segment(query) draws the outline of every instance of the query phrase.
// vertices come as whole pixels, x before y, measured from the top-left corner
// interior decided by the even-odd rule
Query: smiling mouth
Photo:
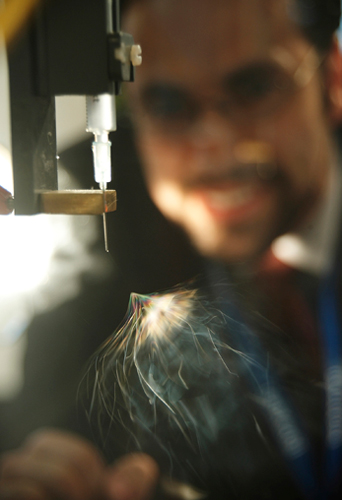
[[[196,183],[188,187],[214,217],[229,220],[244,218],[256,214],[258,210],[263,209],[267,199],[281,179],[281,175],[280,171],[275,163],[255,163],[243,164],[239,163],[232,166],[222,175],[209,174],[199,179]]]
[[[209,189],[203,192],[207,202],[214,210],[220,210],[224,211],[238,208],[250,202],[254,199],[256,193],[256,189],[255,185],[250,184],[233,188],[217,190],[213,190]]]
[[[255,182],[249,182],[247,183],[228,183],[224,185],[208,187],[204,187],[194,192],[195,196],[212,216],[215,220],[229,222],[235,223],[254,220],[259,213],[264,213],[265,208],[274,193],[271,183]]]

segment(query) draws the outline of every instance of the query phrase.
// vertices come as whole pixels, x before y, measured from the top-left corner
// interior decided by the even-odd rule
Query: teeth
[[[240,206],[251,200],[254,194],[255,190],[253,186],[245,186],[241,187],[227,190],[218,190],[208,191],[207,195],[210,205],[215,209],[227,210],[227,209],[239,207]]]

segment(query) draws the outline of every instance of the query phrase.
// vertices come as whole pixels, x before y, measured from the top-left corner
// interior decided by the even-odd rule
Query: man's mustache
[[[202,173],[194,180],[189,182],[189,187],[193,188],[211,185],[217,185],[231,182],[242,181],[254,181],[273,182],[279,179],[281,175],[280,170],[275,162],[253,162],[251,163],[237,163],[226,168],[221,168],[217,170],[221,173]]]

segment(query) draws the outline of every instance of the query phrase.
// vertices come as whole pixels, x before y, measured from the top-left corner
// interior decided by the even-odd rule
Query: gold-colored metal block
[[[51,191],[37,192],[39,208],[39,212],[51,214],[62,214],[97,215],[115,211],[117,204],[117,196],[115,190],[106,190],[103,194],[103,190],[67,190],[65,191]]]

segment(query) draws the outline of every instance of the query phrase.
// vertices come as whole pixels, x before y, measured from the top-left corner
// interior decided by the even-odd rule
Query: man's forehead
[[[224,64],[232,69],[251,61],[266,57],[271,49],[278,45],[286,45],[291,37],[297,37],[299,32],[290,16],[293,0],[139,0],[128,14],[128,30],[133,33],[136,40],[143,45],[144,61],[151,71],[153,66],[177,67],[181,71],[182,62],[191,72],[199,62],[206,68],[220,67]]]

